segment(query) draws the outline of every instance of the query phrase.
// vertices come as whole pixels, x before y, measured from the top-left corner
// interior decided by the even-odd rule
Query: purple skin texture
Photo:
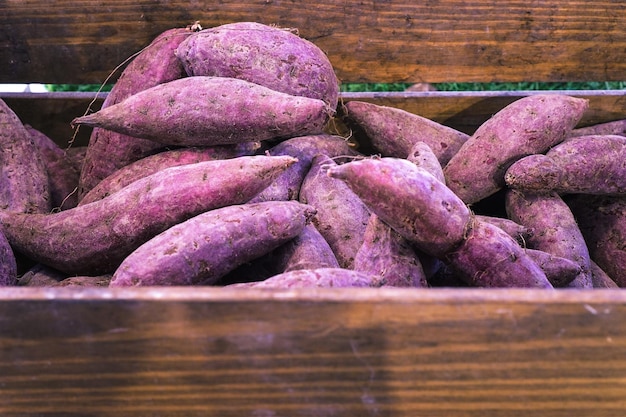
[[[594,135],[571,138],[553,147],[544,155],[533,155],[523,158],[512,164],[505,174],[505,181],[510,188],[532,191],[552,191],[562,194],[570,194],[575,193],[601,195],[615,195],[626,194],[626,137],[615,135]]]
[[[106,107],[95,113],[74,119],[73,124],[101,127],[131,136],[148,139],[167,145],[192,146],[209,146],[278,139],[321,133],[333,110],[321,100],[289,95],[247,81],[231,78],[194,76],[163,83],[135,94],[117,104]]]
[[[356,193],[369,209],[400,234],[415,244],[416,248],[429,255],[439,258],[451,251],[463,241],[471,216],[470,210],[451,190],[429,173],[404,159],[387,157],[357,160],[329,168],[327,174],[333,178],[342,180]]]
[[[298,235],[302,230],[314,212],[313,208],[295,201],[268,202],[234,205],[205,212],[172,227],[143,244],[127,257],[115,272],[110,284],[111,287],[150,285],[207,285],[216,283],[219,279],[238,266],[264,255]]]
[[[471,286],[493,288],[509,287],[514,288],[553,288],[542,270],[517,242],[497,226],[474,219],[465,239],[460,246],[446,255],[445,259],[458,274],[460,278]]]
[[[134,94],[147,88],[185,76],[184,68],[173,53],[179,44],[193,32],[184,28],[174,28],[165,31],[158,36],[144,49],[135,56],[122,72],[104,102],[102,108],[116,104]],[[91,134],[80,176],[78,195],[78,201],[100,181],[127,164],[150,154],[164,146],[149,140],[131,137],[110,130],[95,128]]]
[[[447,186],[467,204],[475,203],[495,193],[505,186],[504,176],[507,169],[517,160],[528,155],[543,153],[551,147],[564,140],[582,117],[588,106],[588,100],[558,94],[539,94],[525,97],[517,100],[500,110],[481,125],[444,167]]]
[[[374,214],[371,214],[364,236],[364,241],[354,260],[354,270],[373,275],[377,275],[384,279],[386,286],[401,287],[429,287],[419,258],[409,241],[404,238]]]
[[[337,288],[366,287],[381,287],[385,283],[378,276],[366,274],[362,272],[340,268],[319,268],[317,269],[305,269],[290,271],[273,276],[262,281],[228,285],[229,288]]]
[[[29,132],[15,113],[4,101],[0,99],[0,209],[26,213],[47,213],[51,210],[50,194],[47,171],[42,157],[37,145]]]
[[[249,149],[239,149],[240,147],[232,145],[225,145],[225,146],[185,148],[163,151],[153,155],[147,156],[131,163],[119,169],[101,181],[82,198],[78,205],[87,204],[106,197],[135,181],[163,169],[171,167],[212,160],[226,159],[253,154],[252,147]]]
[[[313,218],[312,222],[331,247],[339,263],[342,268],[352,269],[355,256],[362,244],[370,213],[359,197],[344,182],[336,180],[327,176],[325,170],[338,165],[326,155],[318,155],[313,159],[311,167],[302,184],[300,194],[300,202],[316,207],[317,213]]]
[[[591,196],[579,194],[572,196],[566,200],[578,224],[587,244],[591,259],[621,288],[626,288],[626,196]]]
[[[533,234],[525,240],[528,248],[544,251],[558,257],[570,259],[580,266],[581,272],[566,286],[573,288],[592,288],[589,251],[580,229],[569,207],[557,193],[535,193],[527,192],[523,193],[515,190],[508,190],[505,196],[505,206],[508,217],[514,221],[533,230]]]
[[[70,275],[100,275],[113,272],[127,255],[150,238],[172,226],[205,211],[234,204],[244,203],[266,186],[291,164],[295,162],[294,158],[286,156],[249,156],[225,160],[209,161],[168,168],[134,182],[108,197],[95,202],[52,214],[23,214],[0,210],[0,224],[11,245],[35,261],[57,269]]]
[[[344,118],[348,126],[354,125],[362,129],[365,133],[375,151],[387,157],[407,158],[414,144],[420,141],[425,143],[430,147],[442,166],[446,164],[468,139],[468,135],[449,127],[409,112],[397,108],[377,105],[360,101],[349,101],[343,105]]]
[[[253,22],[236,22],[222,25],[197,32],[184,41],[176,50],[176,55],[183,64],[189,76],[215,76],[237,78],[263,85],[274,90],[297,96],[303,96],[324,101],[332,108],[337,107],[340,83],[328,58],[320,48],[311,42],[287,30]]]
[[[272,201],[298,199],[301,185],[311,166],[313,158],[318,154],[322,154],[332,158],[346,159],[359,154],[352,148],[344,138],[338,136],[323,134],[325,135],[314,135],[291,138],[283,141],[269,149],[265,154],[274,155],[288,155],[297,158],[298,162],[291,166],[268,187],[255,197],[251,202]]]
[[[500,228],[520,243],[524,243],[525,239],[532,235],[532,230],[509,219],[501,217],[490,216],[484,215],[475,215],[476,218],[484,222],[490,223]]]

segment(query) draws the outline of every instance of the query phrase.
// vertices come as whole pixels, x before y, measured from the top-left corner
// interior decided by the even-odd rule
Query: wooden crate
[[[474,289],[236,290],[221,288],[137,288],[127,289],[7,288],[0,290],[0,416],[132,415],[167,416],[458,416],[623,416],[626,404],[626,295],[620,290],[496,290]],[[0,82],[101,83],[113,68],[166,29],[199,21],[205,27],[246,20],[294,28],[325,50],[343,82],[623,81],[626,77],[626,1],[489,2],[444,0],[419,2],[383,1],[217,1],[117,1],[0,1]],[[399,107],[469,132],[502,107],[529,92],[480,92],[344,93],[343,100],[359,99]],[[69,120],[85,111],[94,94],[52,93],[48,94],[0,94],[24,121],[42,130],[63,144],[72,137]],[[590,108],[581,125],[626,118],[626,94],[622,91],[574,91],[569,93],[590,99]],[[76,142],[86,144],[88,130]]]

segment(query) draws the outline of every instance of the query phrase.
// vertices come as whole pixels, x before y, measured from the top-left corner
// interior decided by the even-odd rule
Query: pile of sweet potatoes
[[[65,286],[211,285],[241,288],[348,287],[444,287],[615,288],[626,286],[626,138],[619,133],[576,128],[588,107],[588,101],[563,94],[531,94],[504,107],[470,135],[406,111],[359,101],[340,102],[339,81],[324,51],[292,31],[251,22],[240,22],[201,30],[171,29],[160,35],[126,66],[100,110],[74,119],[73,126],[93,129],[85,150],[63,149],[40,132],[24,125],[4,103],[0,103],[1,140],[0,163],[0,285]],[[331,127],[337,123],[362,133],[345,138]]]

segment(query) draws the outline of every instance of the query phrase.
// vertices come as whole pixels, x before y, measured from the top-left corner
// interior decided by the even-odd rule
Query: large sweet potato
[[[299,200],[316,208],[317,212],[311,221],[326,240],[332,249],[341,267],[350,269],[353,265],[355,256],[363,242],[363,237],[370,213],[359,197],[344,183],[328,177],[325,170],[338,165],[327,156],[319,154],[315,157],[301,187]]]
[[[447,186],[466,203],[471,204],[488,197],[504,187],[504,176],[506,171],[513,162],[527,155],[542,153],[551,147],[565,139],[581,118],[588,106],[587,100],[560,94],[539,94],[525,97],[515,101],[502,109],[481,125],[444,167]]]
[[[124,166],[102,180],[80,199],[79,205],[87,204],[98,200],[118,191],[132,182],[166,168],[205,161],[231,158],[239,156],[252,155],[254,146],[248,146],[253,142],[241,144],[244,146],[229,145],[210,147],[196,147],[167,150],[139,159]]]
[[[448,188],[431,174],[405,159],[387,157],[357,160],[329,168],[327,174],[333,178],[342,180],[356,193],[369,209],[404,237],[414,243],[419,250],[434,257],[440,257],[451,251],[465,239],[468,225],[472,215],[468,207]]]
[[[4,101],[0,99],[0,208],[18,212],[31,213],[45,213],[50,211],[51,205],[47,171],[40,152],[31,135],[18,117]]]
[[[337,106],[339,87],[339,81],[327,56],[318,46],[288,30],[255,22],[234,22],[195,32],[177,48],[176,55],[183,64],[189,76],[214,76],[238,78],[253,82],[291,95],[302,96],[323,100],[333,109]]]
[[[102,108],[116,104],[130,96],[147,88],[185,76],[183,66],[175,56],[174,52],[178,45],[193,32],[185,28],[173,28],[165,31],[158,36],[147,46],[135,56],[122,72],[104,102]],[[100,181],[121,167],[140,158],[151,154],[164,145],[145,139],[135,138],[105,129],[95,128],[91,134],[79,180],[78,201]]]
[[[553,191],[561,194],[572,193],[615,195],[626,194],[626,137],[615,135],[591,135],[571,138],[550,149],[546,154],[530,155],[519,160],[510,166],[505,175],[505,182],[511,188],[532,191]]]
[[[396,108],[359,101],[349,101],[343,105],[343,118],[346,124],[363,130],[373,151],[387,157],[406,158],[414,144],[419,141],[426,143],[432,150],[441,164],[445,165],[460,148],[467,139],[468,135],[424,117]]]
[[[17,284],[17,263],[15,255],[6,237],[3,233],[0,233],[0,287],[5,286],[11,286]]]
[[[526,238],[526,243],[529,248],[543,251],[556,256],[572,260],[580,266],[581,271],[576,278],[569,283],[567,287],[584,288],[592,288],[589,251],[580,229],[569,207],[557,193],[538,193],[522,192],[509,189],[505,196],[505,204],[508,215],[512,220],[533,230],[533,235]]]
[[[151,239],[139,247],[124,260],[113,275],[110,286],[167,285],[183,285],[214,284],[228,272],[240,265],[268,253],[277,247],[298,235],[302,230],[314,212],[313,208],[295,201],[274,201],[227,206],[200,214],[172,227]]]
[[[95,113],[74,119],[73,124],[104,128],[135,137],[149,139],[167,145],[198,146],[209,146],[284,138],[321,133],[333,110],[321,100],[281,93],[251,82],[232,78],[201,76],[195,76],[175,80],[138,92],[117,104],[106,107]]]
[[[52,214],[28,214],[0,211],[1,227],[12,246],[36,261],[69,274],[96,275],[112,272],[127,255],[150,238],[168,228],[191,217],[211,209],[246,202],[265,187],[296,159],[286,156],[250,156],[224,160],[210,161],[168,168],[134,182],[110,196],[95,202]]]

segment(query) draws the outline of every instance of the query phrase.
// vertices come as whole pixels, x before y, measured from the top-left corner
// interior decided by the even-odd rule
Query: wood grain
[[[617,1],[520,1],[448,0],[413,2],[389,0],[359,1],[213,1],[193,2],[169,0],[151,1],[57,1],[28,0],[0,2],[0,60],[4,66],[0,74],[0,82],[101,83],[114,69],[165,29],[186,26],[198,20],[205,28],[236,21],[250,20],[291,28],[297,28],[302,36],[314,42],[328,54],[341,80],[346,82],[583,81],[623,80],[626,69],[626,30],[623,25],[626,3]]]
[[[32,415],[329,416],[524,416],[534,412],[543,416],[588,415],[621,416],[626,405],[626,293],[619,291],[455,290],[368,289],[364,290],[272,291],[179,288],[71,290],[67,289],[7,289],[0,293],[0,414],[8,416],[26,411]]]

